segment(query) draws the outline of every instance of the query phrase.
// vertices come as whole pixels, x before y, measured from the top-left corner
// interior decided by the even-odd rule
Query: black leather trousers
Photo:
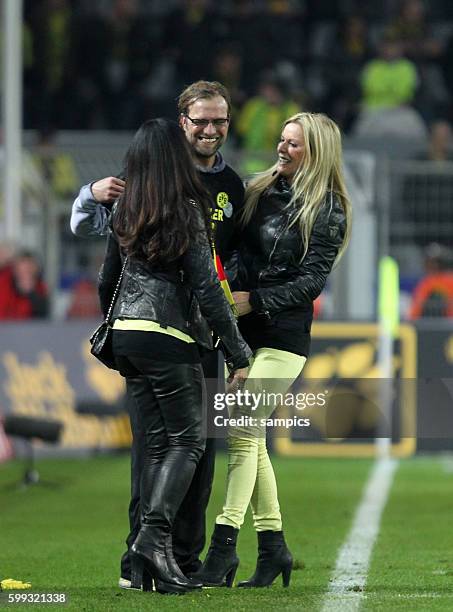
[[[133,472],[141,471],[140,493],[142,522],[167,532],[171,530],[175,516],[192,480],[197,465],[204,452],[205,440],[203,429],[203,414],[205,407],[205,396],[202,367],[198,364],[174,364],[130,356],[118,358],[130,362],[142,375],[127,380],[128,395],[135,405],[135,413],[130,421],[135,434],[138,430],[142,446],[142,466],[132,465]],[[133,533],[129,536],[133,542]],[[139,527],[136,522],[134,527]]]
[[[211,491],[214,474],[214,467],[216,448],[216,440],[212,438],[207,438],[205,451],[200,459],[190,486],[176,516],[173,528],[173,549],[178,564],[185,573],[196,572],[202,564],[198,557],[205,546],[206,536],[205,514]],[[126,377],[127,392],[126,396],[132,431],[131,468],[131,498],[129,506],[129,512],[130,532],[126,540],[127,550],[123,555],[121,561],[121,576],[127,579],[130,575],[130,564],[129,551],[138,534],[141,525],[140,510],[140,485],[143,468],[145,452],[145,441],[144,424],[141,419],[139,407],[132,392],[133,388],[139,389],[144,383],[141,377]],[[212,381],[218,377],[218,351],[209,351],[202,360],[202,365],[205,378]],[[207,409],[212,410],[210,402]]]

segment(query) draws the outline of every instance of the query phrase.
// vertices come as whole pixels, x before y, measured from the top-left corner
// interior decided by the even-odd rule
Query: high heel
[[[246,588],[270,586],[281,572],[283,587],[289,587],[293,563],[293,559],[284,539],[283,532],[264,531],[258,533],[258,558],[255,572],[253,576],[248,580],[240,582],[237,586]]]
[[[134,554],[131,557],[131,584],[130,589],[135,590],[141,590],[149,592],[154,590],[154,585],[153,578],[147,567],[144,559]]]
[[[225,586],[229,588],[231,588],[232,587],[239,563],[239,559],[231,568],[225,577]]]
[[[148,525],[143,525],[131,549],[134,556],[144,560],[144,567],[147,567],[153,577],[157,592],[163,593],[175,593],[182,594],[187,592],[193,588],[191,584],[185,577],[180,570],[176,571],[171,560],[167,557],[167,535],[160,532],[162,530],[152,529]],[[140,563],[136,561],[136,565],[140,568]],[[138,581],[134,578],[134,585]],[[143,578],[145,575],[142,570]]]
[[[287,564],[283,569],[282,567],[282,581],[283,587],[289,587],[291,574],[292,570],[292,564],[293,566],[292,559],[291,558],[291,562]]]
[[[209,549],[205,560],[202,566],[195,576],[205,586],[221,586],[232,587],[239,563],[239,559],[236,554],[236,543],[239,530],[227,525],[216,524]]]

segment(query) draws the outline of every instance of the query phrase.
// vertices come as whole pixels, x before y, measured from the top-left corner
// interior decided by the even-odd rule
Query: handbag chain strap
[[[116,300],[122,280],[126,266],[128,258],[126,255],[120,275],[116,286],[114,292],[105,321],[105,322],[108,326],[110,319]]]

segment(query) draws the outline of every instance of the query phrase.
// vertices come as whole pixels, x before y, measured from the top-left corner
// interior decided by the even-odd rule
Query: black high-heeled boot
[[[145,563],[141,568],[146,568],[151,576],[153,577],[156,590],[161,593],[176,593],[181,594],[187,592],[193,588],[191,584],[180,571],[176,571],[171,560],[168,558],[167,549],[167,544],[168,534],[162,533],[162,530],[147,525],[143,525],[131,549],[133,556],[143,559]],[[138,575],[134,581],[134,584],[138,584],[139,577]],[[140,569],[140,562],[135,561],[135,565]],[[142,580],[146,575],[142,570]]]
[[[160,584],[159,578],[153,579],[145,560],[137,555],[133,555],[131,559],[131,584],[130,589],[147,591],[151,591],[155,590],[161,592],[165,589],[165,585]],[[183,574],[174,557],[172,546],[172,539],[170,534],[166,539],[166,552],[169,569],[180,578],[181,581],[186,581],[190,589],[194,590],[201,589],[202,583],[194,577],[188,577]]]
[[[171,534],[167,536],[165,545],[168,564],[171,571],[180,578],[180,580],[184,581],[188,584],[188,588],[195,590],[197,589],[201,589],[202,585],[201,581],[200,581],[193,577],[189,577],[185,576],[177,563],[173,553],[172,538]],[[156,590],[157,590],[159,585],[157,585]]]
[[[236,554],[236,543],[239,530],[227,525],[216,524],[212,537],[210,546],[205,560],[201,568],[193,577],[201,581],[204,586],[222,586],[231,587],[239,564],[239,559]]]
[[[248,580],[240,582],[237,587],[261,587],[270,586],[278,575],[281,573],[284,588],[289,586],[293,562],[292,556],[285,542],[282,530],[278,532],[272,531],[257,532],[258,540],[258,557],[256,569],[254,575]]]
[[[146,564],[145,560],[137,555],[132,554],[130,557],[131,581],[130,589],[135,590],[142,590],[145,592],[149,592],[154,590],[154,580]]]

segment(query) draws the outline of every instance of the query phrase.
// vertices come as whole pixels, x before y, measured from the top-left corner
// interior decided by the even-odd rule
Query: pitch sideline
[[[381,459],[376,461],[365,486],[363,495],[358,507],[349,533],[339,551],[335,568],[331,575],[329,588],[323,599],[322,612],[335,612],[342,611],[353,612],[359,609],[363,596],[363,591],[366,584],[369,565],[374,544],[379,531],[382,513],[385,507],[397,467],[399,463],[392,459]]]

